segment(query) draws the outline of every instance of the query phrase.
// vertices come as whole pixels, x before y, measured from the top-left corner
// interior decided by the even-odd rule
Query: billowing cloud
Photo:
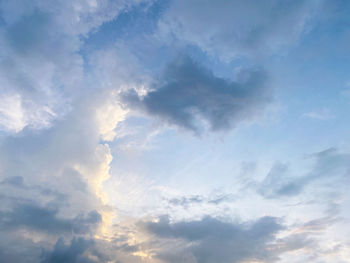
[[[118,121],[123,119],[123,113],[117,118],[110,119],[100,115],[99,109],[106,106],[106,100],[100,98],[106,96],[115,101],[114,95],[107,92],[107,94],[91,95],[85,94],[86,102],[83,98],[64,119],[56,123],[55,127],[35,133],[28,131],[22,132],[22,136],[7,137],[1,144],[0,163],[1,192],[0,199],[2,205],[0,211],[0,231],[3,236],[11,236],[12,242],[16,243],[22,239],[26,240],[18,250],[14,248],[6,252],[6,258],[16,258],[16,254],[20,253],[22,257],[16,262],[25,262],[26,253],[20,251],[32,247],[49,249],[59,237],[63,236],[67,241],[76,236],[93,239],[97,237],[104,238],[112,234],[107,231],[113,217],[114,209],[107,206],[107,200],[101,187],[102,182],[109,177],[110,164],[112,157],[109,146],[104,141],[105,133],[117,125]],[[34,248],[33,253],[33,262],[38,262],[38,253]],[[114,107],[119,108],[114,103],[110,108]],[[84,118],[85,114],[89,115],[88,119]],[[110,110],[113,114],[118,111]]]
[[[125,117],[126,111],[122,110],[117,101],[117,92],[106,87],[97,80],[89,85],[84,70],[84,57],[80,52],[83,42],[90,32],[142,1],[63,1],[59,3],[37,0],[39,1],[0,1],[0,57],[0,118],[1,141],[0,150],[0,186],[1,190],[0,231],[3,238],[0,242],[0,255],[6,262],[39,262],[41,251],[49,251],[54,247],[52,255],[45,254],[43,262],[87,262],[85,255],[81,255],[91,242],[83,240],[105,239],[112,234],[108,232],[115,209],[107,206],[107,200],[101,187],[102,182],[109,177],[110,164],[113,158],[108,144],[115,136],[114,129]],[[70,245],[65,245],[63,241],[72,240]],[[96,88],[101,88],[99,92],[94,92]]]
[[[243,70],[238,74],[236,82],[217,77],[209,70],[201,66],[189,57],[185,56],[179,58],[168,66],[163,75],[155,86],[145,95],[140,97],[135,91],[130,91],[123,96],[127,105],[146,111],[149,114],[169,124],[174,125],[200,133],[202,129],[208,127],[213,131],[220,131],[229,129],[235,127],[239,122],[251,119],[260,114],[266,106],[271,100],[271,91],[267,85],[266,74],[261,70],[257,69]]]
[[[37,1],[0,1],[0,8],[1,17],[0,32],[1,57],[0,70],[0,130],[18,133],[26,127],[33,129],[40,129],[50,127],[53,120],[63,117],[70,109],[71,103],[84,85],[84,60],[79,51],[82,44],[82,38],[87,37],[89,32],[95,29],[105,22],[112,20],[121,12],[142,1],[97,1],[80,0],[74,1],[63,1],[59,2],[35,0]]]
[[[0,201],[2,205],[0,211],[0,232],[4,239],[0,241],[0,256],[10,262],[47,262],[119,262],[141,262],[140,256],[134,255],[140,248],[129,243],[130,236],[126,234],[121,238],[116,238],[112,224],[115,208],[108,205],[108,200],[101,185],[110,175],[110,164],[112,157],[107,141],[114,137],[107,136],[124,118],[124,112],[120,111],[115,93],[107,89],[102,93],[84,94],[81,99],[63,120],[57,121],[54,127],[37,132],[25,131],[19,136],[8,136],[0,145]]]

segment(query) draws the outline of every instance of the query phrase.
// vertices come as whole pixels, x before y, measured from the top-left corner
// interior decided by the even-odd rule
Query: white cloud
[[[311,118],[311,119],[324,120],[322,121],[328,120],[334,118],[334,116],[331,111],[327,108],[324,108],[319,110],[308,112],[303,114],[302,117]]]
[[[164,14],[159,24],[160,32],[161,35],[174,36],[178,39],[198,46],[210,54],[218,56],[225,60],[229,60],[235,57],[257,55],[274,53],[292,45],[297,42],[299,37],[307,28],[307,24],[315,9],[321,1],[316,0],[308,1],[303,0],[291,1],[271,0],[265,1],[253,0],[241,1],[237,0],[231,1],[218,0],[220,1],[180,0],[170,2],[170,7]]]
[[[15,94],[16,95],[2,95],[0,98],[0,124],[2,129],[15,132],[18,132],[23,129],[26,125],[23,114],[21,103],[21,99],[19,95]]]
[[[115,130],[118,124],[124,121],[128,112],[127,110],[122,108],[118,103],[118,97],[112,94],[104,103],[101,107],[96,110],[96,117],[99,129],[101,136],[104,141],[113,141],[117,134]]]
[[[127,1],[111,1],[107,0],[99,1],[86,0],[64,1],[45,1],[41,0],[29,1],[1,1],[0,6],[3,21],[3,25],[0,29],[1,60],[0,65],[0,93],[7,94],[16,94],[10,96],[17,96],[17,101],[14,106],[16,114],[2,111],[2,124],[8,131],[19,132],[26,127],[39,129],[51,126],[53,120],[62,118],[70,109],[70,104],[78,97],[80,92],[85,85],[84,66],[83,57],[79,53],[84,37],[88,36],[88,33],[97,28],[105,22],[110,21],[123,11],[143,0]]]

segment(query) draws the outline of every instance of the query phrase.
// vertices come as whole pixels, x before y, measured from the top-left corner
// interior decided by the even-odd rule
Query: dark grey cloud
[[[60,237],[51,249],[46,249],[48,248],[42,250],[40,258],[42,263],[123,263],[140,263],[145,261],[132,255],[132,253],[138,251],[138,247],[127,244],[128,237],[124,241],[114,239],[112,242],[110,241],[88,237],[73,237],[70,241]]]
[[[210,217],[206,217],[197,221],[185,221],[174,223],[170,223],[168,217],[163,217],[157,222],[152,222],[142,223],[144,228],[149,232],[164,240],[184,240],[184,245],[181,251],[177,251],[170,248],[162,250],[157,256],[166,262],[215,262],[219,263],[236,262],[240,262],[246,260],[258,260],[272,262],[277,259],[277,255],[271,249],[271,244],[275,239],[275,235],[284,228],[275,217],[263,217],[254,222],[246,223],[226,222]]]
[[[68,245],[65,244],[63,238],[59,238],[52,251],[43,253],[41,263],[96,263],[100,261],[90,259],[83,253],[88,249],[94,245],[94,240],[87,240],[83,238],[76,238],[72,239],[70,244]]]
[[[200,133],[203,127],[208,126],[211,131],[220,131],[232,128],[242,121],[248,120],[260,114],[271,100],[271,91],[267,86],[267,80],[266,75],[261,69],[255,69],[243,70],[238,74],[236,82],[229,80],[217,77],[209,70],[200,65],[187,56],[182,56],[167,67],[162,77],[154,87],[142,98],[134,91],[129,92],[123,96],[124,101],[131,107],[135,107],[145,111],[149,114],[169,124],[171,124]]]
[[[258,188],[258,192],[264,196],[270,198],[277,198],[283,196],[293,196],[302,192],[304,188],[312,183],[321,182],[327,182],[328,185],[340,181],[349,182],[350,178],[350,154],[340,152],[335,148],[330,148],[323,151],[309,155],[308,157],[313,161],[313,166],[310,171],[302,175],[295,175],[291,174],[289,166],[282,163],[276,163],[269,172]]]
[[[58,208],[45,207],[32,203],[25,203],[21,204],[16,204],[11,211],[0,213],[0,224],[2,228],[11,229],[17,229],[22,227],[39,231],[43,231],[51,234],[68,233],[83,234],[90,233],[101,221],[101,215],[96,211],[92,211],[85,215],[81,214],[71,219],[60,218],[58,214],[59,212]]]
[[[299,250],[313,250],[320,254],[319,245],[314,237],[332,225],[336,221],[331,217],[326,217],[313,220],[303,223],[296,224],[290,227],[283,225],[280,219],[273,217],[262,217],[252,221],[242,222],[219,219],[208,216],[199,220],[195,220],[171,222],[168,216],[163,216],[156,222],[143,222],[139,224],[154,237],[153,242],[153,246],[160,245],[156,256],[162,262],[167,263],[184,262],[182,263],[210,262],[225,263],[229,262],[233,263],[250,262],[279,262],[283,253]]]
[[[39,260],[41,253],[42,253],[41,242],[33,242],[32,240],[25,238],[19,238],[14,235],[9,234],[2,231],[0,242],[0,261],[5,263],[9,262],[20,263],[37,263]]]

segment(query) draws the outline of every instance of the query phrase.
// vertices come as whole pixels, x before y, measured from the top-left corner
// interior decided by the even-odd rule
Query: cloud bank
[[[230,262],[248,262],[252,261],[265,262],[277,262],[279,259],[279,254],[284,252],[302,248],[306,243],[305,237],[299,237],[292,235],[284,239],[278,239],[276,235],[285,228],[277,218],[269,217],[263,217],[253,222],[246,222],[242,223],[222,220],[210,217],[205,217],[200,220],[187,221],[183,221],[171,223],[168,217],[165,216],[160,218],[158,222],[143,222],[142,225],[146,230],[163,241],[165,245],[163,245],[156,256],[165,262],[187,262],[185,263],[200,262],[206,263],[213,262],[223,263]]]

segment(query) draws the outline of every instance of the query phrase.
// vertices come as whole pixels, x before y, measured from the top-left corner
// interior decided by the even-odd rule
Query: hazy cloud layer
[[[159,26],[161,34],[165,34],[198,46],[204,50],[225,60],[228,60],[235,57],[268,54],[275,53],[293,45],[298,39],[303,32],[308,30],[308,23],[312,17],[317,7],[323,1],[287,0],[289,1],[277,0],[270,0],[262,2],[258,0],[241,1],[237,0],[230,1],[220,0],[215,2],[208,0],[203,1],[197,0],[191,1],[182,0],[171,2],[169,7],[160,21]]]

